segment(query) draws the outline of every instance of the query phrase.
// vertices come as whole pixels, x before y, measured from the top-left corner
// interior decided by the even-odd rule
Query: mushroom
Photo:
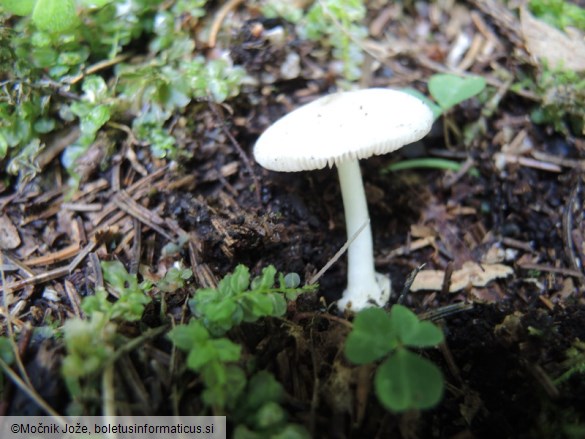
[[[388,153],[420,139],[429,132],[433,122],[433,112],[421,100],[407,93],[389,89],[374,88],[354,91],[340,92],[322,97],[289,113],[270,126],[259,138],[254,148],[255,159],[263,167],[273,171],[292,172],[337,166],[345,214],[348,239],[354,238],[348,249],[348,270],[347,287],[338,303],[338,308],[356,311],[374,305],[382,306],[390,299],[391,283],[389,278],[375,271],[372,236],[364,188],[358,160],[372,156]]]

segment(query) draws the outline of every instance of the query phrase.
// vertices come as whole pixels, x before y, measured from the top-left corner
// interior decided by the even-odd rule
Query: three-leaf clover
[[[353,328],[346,341],[345,350],[346,357],[355,364],[365,364],[386,358],[378,368],[374,380],[375,392],[382,405],[390,411],[397,412],[413,409],[422,409],[431,408],[439,402],[442,396],[444,384],[441,372],[431,361],[413,352],[408,348],[423,348],[434,347],[443,341],[443,332],[429,321],[420,321],[414,313],[404,306],[394,305],[389,314],[379,308],[369,308],[358,313],[354,321]]]

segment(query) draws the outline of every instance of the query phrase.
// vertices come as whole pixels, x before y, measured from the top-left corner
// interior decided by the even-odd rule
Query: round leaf
[[[300,276],[296,273],[292,272],[287,274],[284,277],[284,283],[286,288],[296,288],[300,285],[301,281]]]
[[[402,338],[402,342],[407,346],[423,348],[426,347],[432,347],[437,345],[443,341],[443,333],[441,329],[432,323],[427,321],[422,321],[416,326],[415,330]]]
[[[407,308],[401,305],[394,305],[391,310],[390,316],[396,335],[402,344],[414,347],[430,347],[435,346],[443,341],[443,334],[440,329],[430,322],[421,322],[415,314]]]
[[[32,13],[32,19],[36,26],[40,29],[48,32],[61,33],[68,31],[76,27],[79,23],[75,8],[74,0],[37,0]]]
[[[486,82],[484,78],[478,76],[474,77],[468,77],[464,78],[450,74],[438,74],[431,77],[428,84],[429,92],[437,102],[443,110],[447,110],[451,108],[465,100],[470,98],[480,93],[486,87]]]
[[[345,356],[352,362],[356,364],[366,364],[377,360],[388,354],[396,345],[396,339],[394,335],[393,326],[389,316],[381,308],[367,308],[357,314],[353,324],[353,328],[346,341],[345,348]]]
[[[238,265],[235,270],[230,279],[230,286],[233,292],[237,294],[241,293],[246,290],[249,286],[250,282],[250,275],[249,270],[246,266],[242,265]]]
[[[375,390],[378,398],[384,407],[393,412],[399,412],[414,409],[427,409],[436,405],[442,397],[444,385],[441,371],[430,361],[404,349],[400,349],[380,366],[377,371],[374,380]]]

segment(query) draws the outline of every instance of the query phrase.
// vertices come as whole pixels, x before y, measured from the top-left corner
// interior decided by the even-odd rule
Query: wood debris
[[[21,244],[21,240],[18,231],[11,220],[7,215],[0,215],[0,249],[6,250],[11,249],[17,248]]]
[[[450,278],[450,285],[448,291],[452,293],[458,292],[469,287],[484,287],[493,280],[507,277],[515,273],[511,267],[501,264],[488,264],[480,265],[474,262],[469,261],[464,263],[461,269],[453,271]],[[413,292],[426,290],[427,291],[440,291],[443,289],[446,272],[442,270],[421,270],[415,278],[410,288]]]

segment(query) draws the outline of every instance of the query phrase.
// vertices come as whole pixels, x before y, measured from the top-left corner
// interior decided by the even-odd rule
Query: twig
[[[322,275],[342,256],[351,244],[370,222],[369,218],[350,238],[336,253],[325,265],[321,270],[306,283],[306,285],[310,285],[315,284]]]
[[[14,372],[4,360],[0,358],[0,368],[13,383],[18,387],[35,403],[48,414],[54,418],[58,422],[62,425],[66,425],[66,421],[43,399],[31,385],[29,385]]]
[[[553,273],[579,278],[583,278],[584,276],[582,272],[577,270],[562,268],[554,267],[540,264],[528,263],[522,263],[517,266],[522,269],[529,270],[548,272]]]
[[[90,75],[104,69],[106,69],[127,59],[132,55],[129,54],[122,55],[118,55],[112,59],[106,60],[101,61],[93,65],[88,67],[86,70],[75,77],[72,78],[68,83],[73,85],[82,80],[85,76]]]
[[[423,263],[423,264],[419,266],[410,273],[405,283],[401,293],[397,300],[396,304],[402,304],[406,298],[415,279],[419,272],[423,269],[426,264]]]
[[[114,198],[114,203],[122,210],[157,232],[169,240],[171,241],[175,238],[160,226],[164,224],[164,220],[159,215],[144,207],[130,197],[126,191],[121,190]]]
[[[217,36],[221,28],[222,24],[230,11],[236,8],[244,0],[230,0],[222,6],[216,14],[213,21],[210,29],[208,41],[207,43],[209,48],[214,48],[216,44],[217,40]]]

